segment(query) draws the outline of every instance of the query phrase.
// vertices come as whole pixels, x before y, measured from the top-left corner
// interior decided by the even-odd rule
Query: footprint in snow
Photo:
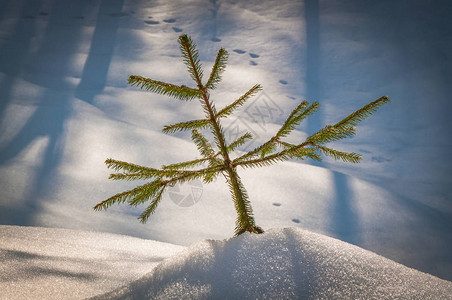
[[[216,37],[215,37],[210,40],[213,42],[219,42],[222,40]]]
[[[183,31],[183,29],[176,27],[172,27],[173,30],[178,33]]]
[[[150,20],[146,21],[143,22],[147,24],[154,25],[158,24],[161,22]]]
[[[273,203],[273,205],[278,207],[281,206],[281,203],[275,203],[277,202]]]
[[[163,22],[168,23],[175,23],[176,21],[176,19],[164,19]]]
[[[289,83],[285,80],[279,80],[279,84],[280,83],[284,85],[287,85]]]
[[[380,163],[389,162],[392,160],[390,159],[388,159],[382,156],[374,156],[370,159],[374,162]]]
[[[239,54],[243,54],[247,52],[246,51],[239,49],[234,49],[233,51]]]
[[[260,57],[260,55],[253,53],[249,53],[250,57],[252,58],[256,58]]]
[[[258,63],[252,60],[250,61],[250,65],[254,66],[258,65]]]
[[[291,220],[293,221],[292,222],[296,223],[300,223],[300,220],[295,218]]]

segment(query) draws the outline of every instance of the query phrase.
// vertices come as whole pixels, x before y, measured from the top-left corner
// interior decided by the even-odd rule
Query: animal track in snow
[[[147,24],[154,25],[158,24],[161,22],[150,20],[146,21],[143,22]]]
[[[252,60],[250,60],[250,65],[254,66],[258,65],[258,63]]]
[[[260,57],[260,55],[253,53],[249,53],[250,57],[252,58],[256,58]]]
[[[239,54],[243,54],[247,52],[246,51],[239,49],[234,49],[233,51]]]
[[[178,33],[183,31],[183,29],[176,27],[172,27],[173,30]]]
[[[300,220],[295,218],[291,220],[293,221],[292,222],[296,223],[300,223]]]
[[[278,207],[281,206],[281,203],[275,203],[277,202],[273,203],[273,205]]]
[[[175,23],[176,21],[176,19],[164,19],[163,22],[168,23]]]
[[[390,159],[388,159],[382,156],[374,156],[370,159],[374,162],[380,163],[389,162],[392,160]]]
[[[287,85],[289,83],[285,80],[279,80],[279,84],[280,83],[284,85]]]

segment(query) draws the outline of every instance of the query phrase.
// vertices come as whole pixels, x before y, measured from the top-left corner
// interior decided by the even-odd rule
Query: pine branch
[[[170,96],[182,100],[190,100],[201,97],[201,93],[199,90],[190,88],[185,86],[180,86],[158,81],[143,77],[134,75],[130,75],[129,78],[128,83],[133,86],[137,86],[141,88],[155,93]]]
[[[101,210],[105,210],[109,207],[116,203],[122,203],[128,201],[130,205],[136,205],[131,203],[142,202],[152,197],[162,185],[162,181],[156,180],[137,187],[131,190],[125,192],[119,193],[105,200],[94,206],[94,210],[98,211]]]
[[[211,121],[207,119],[198,119],[200,120],[195,120],[168,125],[164,126],[162,132],[171,134],[176,132],[179,131],[208,128],[207,127],[211,124]]]
[[[196,170],[180,170],[174,169],[160,170],[156,169],[154,172],[136,173],[114,173],[109,175],[109,179],[116,180],[139,180],[155,178],[172,178],[176,176],[180,176],[189,174],[193,174],[189,172],[191,172],[198,171]]]
[[[229,54],[225,49],[221,48],[218,52],[214,65],[213,65],[211,73],[209,78],[205,86],[206,86],[207,89],[214,89],[221,79],[221,74],[224,72]]]
[[[196,145],[201,155],[205,158],[212,159],[215,154],[214,150],[207,139],[200,133],[196,130],[192,130],[192,139]]]
[[[207,184],[213,182],[217,177],[220,173],[221,172],[218,168],[213,168],[212,171],[206,171],[203,176],[202,179],[204,184]],[[222,167],[221,170],[223,169]]]
[[[153,214],[161,199],[165,188],[162,188],[158,193],[151,203],[143,212],[138,218],[140,221],[143,224],[147,222],[151,214]]]
[[[122,170],[127,172],[125,173],[118,173],[110,174],[109,179],[118,180],[132,180],[156,178],[173,178],[179,176],[189,176],[196,175],[205,171],[210,171],[212,167],[218,166],[221,162],[216,159],[217,155],[213,155],[211,158],[203,160],[201,159],[167,166],[163,170],[143,167],[136,165],[124,162],[108,159],[106,162],[109,167],[115,169],[117,172]],[[208,160],[214,160],[217,164],[211,164],[208,168],[197,170],[180,170],[180,169],[188,166],[192,166],[199,163],[203,162]],[[177,165],[177,168],[173,167]]]
[[[254,156],[260,155],[262,158],[269,154],[273,153],[277,148],[277,144],[281,143],[280,138],[287,136],[296,126],[300,124],[302,120],[317,110],[319,106],[319,102],[315,102],[307,108],[305,107],[310,103],[303,101],[294,109],[285,122],[275,135],[266,142],[245,154],[240,157],[238,161],[242,161],[250,158]]]
[[[295,158],[302,159],[302,160],[306,157],[316,161],[321,161],[321,156],[317,153],[316,149],[312,148],[308,147],[310,148],[303,148],[307,151],[303,151],[299,154],[295,153],[294,156]],[[310,145],[311,144],[308,144],[304,143],[300,145],[296,145],[285,142],[278,141],[278,144],[285,150],[289,150],[296,147],[298,148],[301,147],[306,147]]]
[[[272,147],[272,146],[275,141],[275,137],[272,137],[271,139],[252,150],[235,159],[234,162],[239,162],[244,161],[260,154],[266,151],[265,149],[268,147]]]
[[[215,116],[216,119],[230,115],[233,111],[244,104],[248,99],[254,95],[259,91],[262,89],[261,85],[257,84],[254,86],[238,99],[231,104],[225,107],[218,112]]]
[[[248,140],[252,139],[253,138],[251,134],[252,133],[247,132],[241,136],[236,140],[233,142],[228,146],[227,147],[227,152],[229,153],[233,151],[244,144]]]
[[[317,160],[320,159],[315,149],[309,148],[304,148],[308,144],[301,144],[285,150],[283,150],[277,153],[256,159],[242,160],[237,159],[233,161],[233,165],[237,166],[246,167],[258,167],[269,166],[274,164],[278,162],[285,161],[294,158],[304,159],[302,158],[307,157]]]
[[[293,158],[301,158],[307,156],[309,157],[314,156],[312,149],[308,148],[297,148],[295,147],[290,149],[284,150],[277,153],[273,154],[267,156],[254,159],[251,159],[243,161],[238,161],[234,160],[233,163],[236,166],[240,166],[245,168],[249,168],[270,166],[278,162],[284,161]]]
[[[197,84],[198,88],[202,88],[202,77],[203,73],[200,62],[199,57],[198,51],[195,44],[193,42],[190,37],[185,34],[179,37],[180,50],[184,61],[192,78]]]
[[[162,169],[173,169],[175,170],[184,169],[196,166],[204,163],[210,159],[207,158],[201,158],[203,159],[198,159],[185,162],[178,163],[167,165],[162,166]]]
[[[261,149],[260,154],[261,158],[262,158],[276,151],[277,147],[277,143],[275,142],[269,142],[271,143],[267,143],[267,145]]]
[[[146,173],[153,173],[159,170],[156,170],[158,169],[141,166],[134,164],[129,163],[122,161],[115,160],[108,158],[105,162],[108,168],[113,169],[117,172],[123,170],[132,173],[139,173],[137,172]]]
[[[355,135],[356,131],[354,127],[348,127],[344,126],[341,128],[337,128],[334,126],[328,125],[316,133],[307,138],[307,141],[310,143],[321,144],[334,141],[340,140],[346,138],[351,137]]]
[[[303,101],[295,108],[286,120],[275,136],[279,139],[280,138],[285,137],[301,123],[305,118],[315,112],[320,106],[319,102],[315,102],[307,108],[305,107],[309,104],[307,101]]]
[[[339,151],[334,149],[328,148],[324,146],[313,144],[313,146],[321,150],[324,154],[333,158],[336,160],[342,159],[345,162],[355,163],[359,163],[362,157],[359,154],[355,153],[350,153]]]
[[[114,180],[125,180],[129,181],[134,180],[139,180],[150,179],[155,177],[159,177],[161,176],[157,176],[155,172],[151,173],[113,173],[109,175],[109,179]]]
[[[335,128],[340,129],[347,127],[356,126],[356,125],[367,117],[371,115],[379,109],[377,108],[379,108],[386,103],[390,102],[390,99],[386,96],[384,96],[366,105],[362,108],[358,110],[351,114],[341,121],[334,125]]]
[[[175,177],[165,181],[165,184],[173,185],[178,183],[182,183],[198,179],[201,179],[206,182],[206,181],[209,182],[214,178],[222,171],[224,170],[224,165],[222,164],[220,165],[215,165],[199,170],[189,171],[185,171],[186,173],[180,176]]]

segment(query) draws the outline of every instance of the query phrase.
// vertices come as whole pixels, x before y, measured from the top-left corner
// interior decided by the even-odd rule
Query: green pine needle
[[[162,132],[170,134],[175,132],[189,130],[206,128],[207,127],[211,124],[211,121],[207,119],[202,119],[198,120],[195,120],[184,122],[179,123],[171,125],[166,125],[162,130]]]
[[[196,130],[192,130],[192,139],[196,145],[201,155],[205,158],[207,158],[212,159],[215,154],[214,150],[207,139],[200,133]]]
[[[206,88],[208,89],[212,89],[216,88],[216,86],[221,80],[221,74],[224,72],[229,54],[225,49],[221,48],[218,52],[215,62],[212,68],[211,74],[206,84]]]
[[[210,159],[206,158],[200,158],[202,159],[197,159],[185,162],[178,163],[167,165],[162,166],[162,169],[169,169],[176,170],[185,169],[193,167],[204,164],[204,163]]]
[[[202,88],[202,79],[203,73],[200,62],[199,57],[198,51],[195,44],[193,42],[190,37],[185,34],[179,37],[180,50],[183,58],[183,60],[187,67],[190,75],[192,79],[196,82],[198,88]]]
[[[181,86],[170,84],[164,82],[158,81],[143,77],[134,75],[130,75],[129,78],[128,83],[133,86],[137,86],[141,88],[155,93],[169,96],[177,99],[184,100],[190,100],[201,97],[201,93],[199,90],[190,88],[185,86]]]
[[[349,153],[340,151],[323,146],[314,144],[314,148],[315,147],[321,150],[324,154],[333,158],[336,160],[341,160],[345,162],[354,163],[359,163],[362,158],[363,157],[359,154],[355,153]]]
[[[151,203],[143,212],[138,218],[140,221],[143,224],[147,222],[151,214],[153,214],[158,205],[159,204],[163,194],[164,190],[164,188],[161,188],[157,195],[152,201]]]
[[[241,136],[236,140],[230,144],[227,148],[227,150],[229,153],[235,150],[239,147],[246,143],[247,141],[252,139],[254,137],[248,132],[247,132]]]
[[[122,171],[120,170],[126,171],[132,173],[136,173],[140,172],[145,173],[151,173],[157,171],[157,169],[137,165],[122,161],[114,160],[110,158],[105,161],[105,163],[109,169],[113,169],[117,172]]]
[[[216,115],[216,119],[223,117],[229,116],[233,111],[241,106],[250,98],[262,89],[261,85],[258,84],[254,85],[254,86],[238,99],[231,104],[225,107],[219,111]]]
[[[307,138],[307,140],[311,143],[319,144],[336,141],[350,137],[354,136],[356,133],[356,129],[353,127],[347,127],[345,126],[341,128],[337,128],[334,126],[328,125],[321,130]]]
[[[383,105],[390,102],[390,99],[386,96],[384,96],[366,105],[362,108],[358,110],[351,114],[341,121],[334,125],[335,128],[339,128],[355,126],[360,122],[375,112]]]
[[[149,192],[148,196],[152,196],[151,192],[154,188],[156,184],[156,182],[154,181],[137,187],[131,190],[125,192],[119,193],[101,202],[95,206],[94,205],[94,210],[105,210],[111,206],[116,203],[122,203],[126,201],[132,200],[136,197],[143,197],[146,195],[145,191]]]
[[[276,137],[280,138],[285,137],[292,131],[308,116],[314,113],[320,106],[319,102],[315,102],[307,108],[306,107],[309,103],[306,101],[304,101],[294,109],[280,129],[276,135]]]

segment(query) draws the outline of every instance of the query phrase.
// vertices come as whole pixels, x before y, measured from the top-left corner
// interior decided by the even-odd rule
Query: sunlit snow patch
[[[448,299],[452,293],[452,283],[407,267],[355,246],[332,238],[295,228],[269,230],[263,235],[247,234],[224,241],[207,240],[193,245],[184,253],[166,260],[146,276],[122,288],[94,299]]]

